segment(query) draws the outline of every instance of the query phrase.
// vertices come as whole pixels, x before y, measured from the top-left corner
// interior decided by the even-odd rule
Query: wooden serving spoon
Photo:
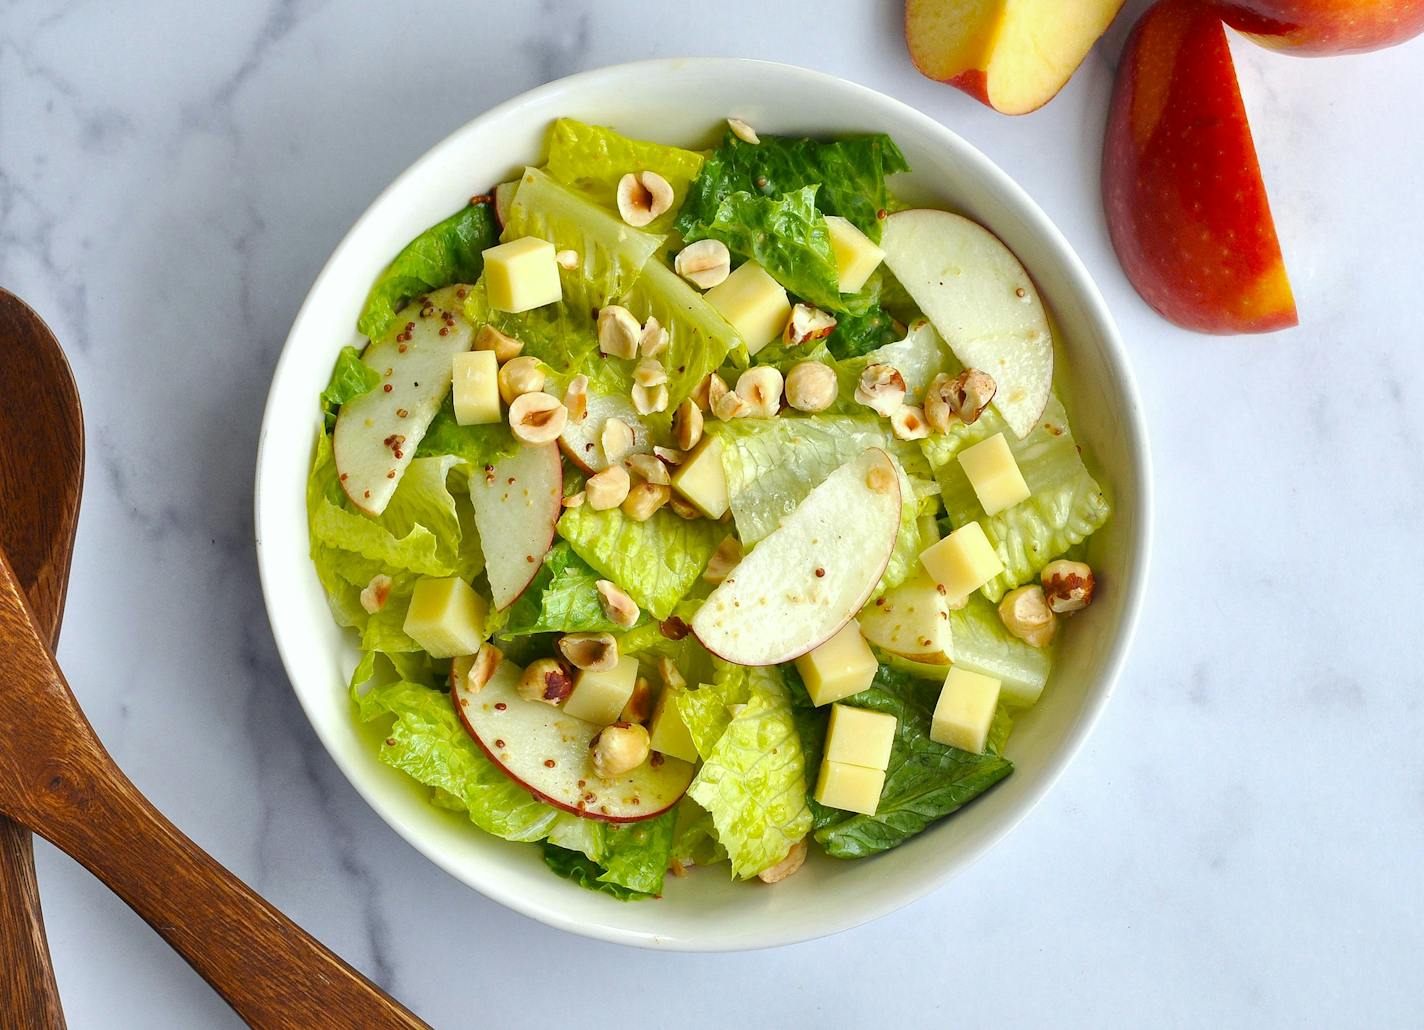
[[[6,383],[7,403],[0,406],[0,549],[9,555],[17,577],[30,602],[39,630],[53,651],[57,645],[83,483],[84,439],[81,410],[71,370],[52,333],[36,313],[14,295],[0,288],[0,382]],[[38,1030],[62,1030],[65,1022],[46,940],[29,831],[0,816],[0,979],[0,1007],[10,1024]],[[29,413],[49,409],[44,394],[56,395],[55,409],[67,411],[68,417],[38,420]]]
[[[175,948],[244,1020],[255,1026],[321,1028],[427,1027],[421,1021],[274,908],[188,839],[152,806],[118,768],[96,736],[60,672],[8,557],[0,550],[0,739],[0,811],[52,842],[101,879]],[[24,412],[28,425],[80,421],[78,400],[58,383],[34,384],[32,406]],[[48,332],[4,341],[4,346],[58,347]]]

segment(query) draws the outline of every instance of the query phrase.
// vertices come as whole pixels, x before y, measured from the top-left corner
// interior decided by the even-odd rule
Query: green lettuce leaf
[[[1053,661],[1051,649],[1035,647],[1015,637],[1005,628],[995,606],[977,594],[971,596],[964,608],[950,613],[952,660],[956,664],[998,679],[1001,684],[1001,699],[1010,708],[1019,709],[1031,707],[1039,698],[1047,682]]]
[[[679,713],[688,729],[700,757],[705,760],[711,756],[732,720],[735,706],[744,704],[751,699],[751,684],[747,667],[735,665],[714,657],[711,661],[714,672],[712,683],[703,683],[696,688],[682,691],[677,696],[676,701]]]
[[[609,824],[605,831],[605,850],[600,863],[603,867],[600,882],[636,891],[646,895],[658,895],[662,891],[665,873],[669,867],[677,819],[676,811],[668,811],[652,819],[623,824]]]
[[[556,874],[589,890],[606,894],[621,901],[641,900],[652,896],[652,894],[628,888],[617,883],[604,880],[605,871],[599,864],[578,851],[567,849],[546,841],[543,846],[543,855],[546,865]]]
[[[494,463],[513,454],[518,445],[505,422],[463,426],[456,421],[453,408],[453,395],[448,395],[419,443],[416,453],[417,458],[450,455],[461,459],[476,467]]]
[[[321,395],[321,406],[327,431],[334,427],[336,413],[343,404],[374,389],[380,380],[380,373],[363,362],[356,348],[347,345],[340,351],[327,386]]]
[[[616,193],[619,180],[628,172],[651,170],[663,176],[673,188],[674,200],[670,209],[648,225],[647,232],[666,233],[670,228],[693,180],[698,176],[705,161],[702,154],[662,144],[628,138],[609,128],[590,125],[566,117],[554,121],[549,131],[547,173],[561,183],[587,194],[608,210],[616,210]]]
[[[510,608],[507,625],[501,630],[501,636],[508,637],[550,632],[624,632],[621,628],[606,617],[595,583],[603,577],[579,557],[565,540],[553,546],[545,556],[542,568],[531,584]]]
[[[425,292],[456,283],[475,283],[483,269],[483,251],[498,243],[498,231],[492,202],[473,203],[426,230],[405,246],[372,286],[358,322],[358,331],[374,340],[382,338],[393,328],[397,312],[409,301]]]
[[[716,833],[711,814],[686,795],[678,803],[674,810],[677,817],[672,848],[671,859],[685,866],[709,866],[727,860],[726,851],[717,840]]]
[[[893,318],[879,303],[880,275],[876,273],[863,291],[863,299],[850,310],[840,312],[836,315],[837,325],[825,342],[828,352],[839,361],[860,356],[896,340],[897,336]]]

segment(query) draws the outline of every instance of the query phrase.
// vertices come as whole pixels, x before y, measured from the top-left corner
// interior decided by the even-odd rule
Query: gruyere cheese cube
[[[458,577],[444,578],[422,578],[415,585],[403,627],[405,633],[434,658],[447,658],[478,653],[483,643],[488,604],[468,583]]]
[[[933,580],[945,588],[947,599],[955,605],[1003,571],[1003,564],[978,522],[970,522],[953,531],[947,536],[921,553],[920,561]]]
[[[470,351],[456,354],[453,361],[452,401],[456,422],[461,426],[496,423],[501,421],[500,399],[498,389],[498,367],[495,351]]]
[[[710,519],[720,519],[728,508],[728,490],[722,461],[723,443],[719,437],[708,436],[671,477],[672,486],[690,503]]]
[[[517,313],[560,301],[562,293],[554,245],[536,237],[522,237],[483,251],[484,267],[483,277],[490,306],[495,310]]]
[[[977,754],[983,753],[1000,694],[1000,680],[956,666],[947,675],[932,717],[931,740]]]
[[[706,292],[705,298],[742,337],[750,353],[754,354],[781,336],[791,313],[791,307],[785,289],[756,262],[747,261],[730,274],[723,282]]]
[[[639,667],[637,657],[623,654],[615,667],[608,670],[583,670],[578,673],[572,691],[562,707],[566,714],[596,725],[606,726],[616,722],[634,689]]]
[[[885,770],[869,768],[826,760],[821,765],[814,796],[816,801],[825,806],[866,815],[875,815],[886,775]]]
[[[837,703],[832,705],[826,740],[824,756],[827,761],[881,770],[888,768],[898,720],[893,715],[849,706]]]
[[[676,702],[676,697],[679,691],[671,687],[664,687],[655,706],[649,725],[650,748],[664,755],[695,763],[699,757],[692,737],[682,717]]]
[[[794,660],[814,705],[819,706],[834,702],[857,693],[869,687],[877,670],[877,663],[855,620],[851,621],[836,634],[812,650]]]
[[[857,227],[845,218],[837,216],[826,216],[830,240],[837,264],[839,276],[838,290],[842,293],[854,293],[860,291],[870,276],[884,259],[884,251],[878,247]]]
[[[958,459],[986,514],[991,516],[1029,498],[1031,494],[1004,434],[1000,432],[961,451]]]

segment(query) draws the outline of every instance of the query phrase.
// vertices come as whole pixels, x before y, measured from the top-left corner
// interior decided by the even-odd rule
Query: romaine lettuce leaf
[[[601,883],[612,884],[648,895],[661,894],[665,874],[669,866],[677,818],[676,812],[670,810],[652,819],[623,824],[608,824],[605,830],[605,850],[600,861],[603,871],[599,878]]]
[[[745,704],[750,699],[751,687],[747,667],[735,665],[714,657],[711,662],[714,672],[712,681],[681,692],[676,699],[678,711],[689,731],[699,755],[704,761],[710,757],[732,720],[734,706]]]
[[[568,118],[560,118],[551,125],[548,140],[548,159],[545,169],[555,180],[586,193],[608,210],[616,210],[617,184],[625,173],[650,170],[662,175],[674,190],[673,206],[646,227],[649,232],[664,233],[669,230],[693,180],[698,176],[704,162],[702,154],[667,145],[628,138],[609,128],[590,125]]]
[[[1008,633],[994,605],[977,594],[971,596],[964,608],[950,612],[953,663],[1001,680],[1001,700],[1012,709],[1028,708],[1037,702],[1048,679],[1053,660],[1051,649],[1035,647]]]
[[[622,901],[642,900],[653,895],[631,889],[616,883],[604,880],[605,871],[599,864],[578,851],[567,849],[547,841],[543,844],[543,855],[546,865],[556,874],[577,884],[586,889],[605,894]]]
[[[858,309],[840,312],[836,315],[837,325],[825,342],[828,352],[837,359],[843,360],[857,357],[894,341],[897,336],[892,316],[878,303],[879,283],[877,275],[864,290],[865,299]]]
[[[675,808],[677,818],[672,847],[671,859],[685,866],[709,866],[727,860],[726,851],[717,840],[715,827],[710,814],[689,797],[683,797]]]
[[[550,632],[623,632],[605,615],[595,584],[602,576],[579,557],[566,541],[559,541],[546,553],[540,573],[510,608],[507,625],[501,630],[501,636],[508,637]]]
[[[347,345],[340,351],[327,386],[321,395],[321,406],[327,431],[334,427],[336,413],[343,404],[372,390],[380,382],[380,373],[363,362],[356,348]]]
[[[452,455],[478,467],[495,463],[513,454],[518,445],[505,422],[462,426],[456,421],[453,408],[453,394],[447,396],[417,448],[417,458]]]

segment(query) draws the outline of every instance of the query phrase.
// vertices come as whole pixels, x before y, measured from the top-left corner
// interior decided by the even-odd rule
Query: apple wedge
[[[890,215],[885,225],[881,244],[887,265],[963,365],[989,373],[998,384],[993,404],[1021,440],[1033,429],[1048,402],[1053,376],[1053,341],[1044,307],[1030,276],[1012,252],[991,232],[969,219],[943,210],[913,209]]]
[[[492,190],[496,218],[501,231],[507,223],[509,210],[515,193],[520,183],[519,179],[498,183]]]
[[[904,27],[909,51],[916,68],[927,77],[951,84],[1001,113],[1023,115],[1050,101],[1064,86],[1123,5],[1122,0],[907,0]]]
[[[517,688],[522,669],[505,660],[478,694],[465,688],[463,679],[451,690],[455,709],[469,734],[506,775],[546,803],[584,817],[611,822],[632,822],[651,818],[670,808],[683,796],[695,773],[693,764],[658,754],[618,779],[602,780],[592,770],[590,743],[602,728],[575,718],[546,703],[522,699]]]
[[[949,665],[953,653],[948,600],[925,572],[921,571],[905,582],[873,598],[857,616],[863,637],[874,646],[914,662],[927,665]]]
[[[791,661],[833,636],[861,609],[879,581],[893,551],[901,515],[900,481],[895,465],[884,451],[873,447],[842,465],[811,491],[774,531],[762,539],[705,601],[691,620],[691,628],[706,649],[732,663],[761,667]]]
[[[627,424],[633,435],[633,445],[630,453],[652,453],[652,442],[648,428],[636,411],[629,397],[616,394],[601,394],[589,393],[587,399],[587,414],[580,422],[568,422],[559,442],[565,454],[585,473],[592,474],[607,469],[608,463],[601,441],[603,428],[608,418],[617,418]]]
[[[455,355],[471,348],[474,329],[462,313],[463,304],[454,285],[428,294],[430,316],[420,317],[424,306],[417,300],[403,309],[398,317],[396,334],[371,344],[362,356],[366,364],[383,374],[378,387],[343,404],[337,416],[332,442],[334,459],[343,490],[359,510],[374,516],[384,512],[419,444],[450,388]],[[445,315],[454,320],[447,326]]]
[[[556,524],[562,510],[563,470],[557,443],[552,442],[538,445],[521,445],[513,455],[470,476],[470,494],[494,604],[499,610],[510,606],[536,576],[553,539]]]
[[[1402,43],[1424,32],[1424,0],[1215,0],[1220,15],[1227,24],[1246,34],[1259,45],[1301,56],[1325,56],[1373,51]]]

